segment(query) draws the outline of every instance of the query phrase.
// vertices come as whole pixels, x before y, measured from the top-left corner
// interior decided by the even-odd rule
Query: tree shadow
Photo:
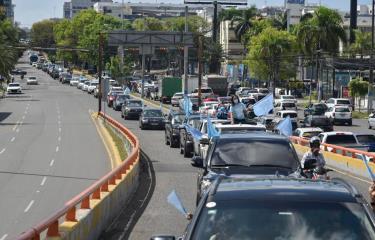
[[[1,122],[8,118],[12,113],[10,112],[0,112],[0,122]]]

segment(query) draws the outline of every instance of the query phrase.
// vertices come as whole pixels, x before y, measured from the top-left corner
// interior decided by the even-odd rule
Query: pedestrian
[[[240,101],[238,96],[236,95],[232,95],[231,101],[231,105],[229,110],[231,122],[233,124],[245,123],[246,121],[245,115],[246,113],[246,106],[241,102]]]

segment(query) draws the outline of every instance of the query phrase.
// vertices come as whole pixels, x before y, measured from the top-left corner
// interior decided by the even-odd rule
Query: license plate
[[[157,123],[151,123],[151,125],[155,126],[159,124]]]

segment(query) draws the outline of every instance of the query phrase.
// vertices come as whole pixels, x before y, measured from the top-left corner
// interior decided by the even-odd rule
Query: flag
[[[160,102],[160,110],[162,111],[163,110],[163,106],[161,100]]]
[[[366,156],[362,155],[362,158],[365,164],[371,178],[374,183],[375,181],[375,176],[371,168],[370,167],[366,158]]]
[[[192,111],[192,105],[193,105],[190,99],[187,95],[184,95],[184,109],[186,117],[188,117],[189,116],[191,111]]]
[[[289,116],[286,116],[288,117],[284,119],[277,125],[276,129],[278,129],[282,135],[288,136],[288,137],[292,135],[292,124],[291,120]]]
[[[131,94],[130,93],[130,90],[127,86],[125,90],[124,89],[124,94],[127,95]]]
[[[168,203],[170,203],[172,205],[180,212],[184,215],[185,215],[186,217],[187,213],[178,196],[174,189],[168,196],[167,199]]]
[[[268,95],[259,101],[255,103],[253,107],[254,113],[257,116],[261,116],[268,115],[271,110],[273,110],[273,103],[274,99],[273,98],[273,94],[270,94]]]
[[[220,135],[220,134],[214,126],[211,121],[210,117],[208,115],[207,120],[207,133],[209,138],[214,137],[219,137]]]

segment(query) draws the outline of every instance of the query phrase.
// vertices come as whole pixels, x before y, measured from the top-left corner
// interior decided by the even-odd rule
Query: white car
[[[297,111],[297,106],[295,102],[294,101],[284,100],[285,101],[277,102],[275,106],[275,110],[276,112],[284,110],[292,110]]]
[[[240,102],[242,102],[244,104],[246,105],[244,106],[253,105],[256,103],[256,99],[253,97],[248,96],[244,97],[240,97]]]
[[[298,123],[297,125],[298,116],[297,111],[291,110],[284,110],[277,112],[275,116],[276,116],[275,121],[275,126],[283,119],[287,118],[289,116],[291,120],[292,124],[293,130],[297,129]]]
[[[38,81],[36,77],[34,76],[29,76],[27,79],[26,83],[28,84],[26,85],[37,85],[38,83]]]
[[[79,76],[73,76],[71,80],[70,81],[70,86],[77,86],[78,85],[80,81],[79,82],[80,78]]]
[[[239,89],[234,93],[239,96],[242,95],[243,92],[248,91],[253,89],[249,87],[239,87],[241,88],[237,88]]]
[[[37,64],[37,62],[33,62],[32,65],[32,67],[37,67],[38,62]]]
[[[325,102],[328,108],[340,105],[341,106],[346,106],[350,108],[352,108],[352,105],[350,99],[342,98],[331,98],[329,99]]]
[[[369,129],[373,129],[371,128],[375,127],[375,113],[371,113],[369,116],[368,121]]]
[[[298,128],[293,132],[293,136],[302,137],[300,138],[305,138],[309,139],[315,136],[317,136],[324,131],[320,128]]]
[[[22,89],[20,84],[18,83],[9,83],[7,87],[7,93],[22,93]]]
[[[84,91],[87,91],[88,89],[88,87],[90,83],[90,81],[85,81],[81,89]]]
[[[213,95],[214,95],[213,90],[211,88],[207,87],[202,87],[201,90],[201,98],[204,99]],[[198,97],[198,88],[197,88],[192,92],[191,96],[194,97]]]
[[[200,113],[205,115],[206,114],[208,113],[208,110],[213,108],[215,104],[218,105],[218,102],[216,101],[210,101],[206,102],[203,102],[202,105],[199,110]]]
[[[348,125],[352,125],[352,114],[349,107],[347,106],[336,106],[332,107],[329,107],[327,111],[325,112],[325,116],[331,120],[333,124],[338,123],[348,123]]]
[[[171,99],[171,105],[174,106],[178,106],[179,104],[179,100],[183,98],[184,93],[182,92],[178,92],[176,93],[175,93]]]
[[[297,103],[297,100],[294,96],[290,95],[281,95],[279,98],[275,99],[275,103],[286,101],[291,102]]]
[[[94,90],[98,87],[99,83],[100,82],[93,80],[95,81],[91,81],[87,88],[87,92],[90,94],[94,92]]]
[[[112,86],[110,89],[110,91],[123,91],[123,88],[119,86]]]

